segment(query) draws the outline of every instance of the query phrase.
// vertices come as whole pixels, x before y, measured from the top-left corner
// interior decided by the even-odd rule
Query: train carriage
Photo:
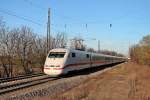
[[[124,61],[126,59],[123,57],[118,57],[112,56],[101,54],[93,53],[84,51],[69,49],[57,48],[59,49],[54,49],[50,50],[50,51],[47,56],[44,67],[44,73],[49,74],[47,75],[57,76],[59,75],[68,73],[70,71],[83,69],[87,68],[94,67],[102,65],[115,63]]]

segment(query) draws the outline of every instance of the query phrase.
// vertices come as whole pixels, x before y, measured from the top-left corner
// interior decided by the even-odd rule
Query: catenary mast
[[[48,10],[48,16],[47,29],[47,54],[48,52],[51,48],[51,40],[50,27],[50,7]]]

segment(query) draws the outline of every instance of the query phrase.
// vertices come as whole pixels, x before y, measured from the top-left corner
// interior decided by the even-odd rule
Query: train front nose
[[[46,65],[44,67],[44,73],[52,76],[57,76],[62,74],[63,72],[63,68],[61,67],[53,67]]]
[[[44,73],[50,75],[55,76],[59,75],[63,73],[63,66],[64,60],[65,52],[60,52],[56,51],[58,52],[54,51],[56,52],[52,51],[54,52],[50,52],[47,57],[45,63],[44,69]]]

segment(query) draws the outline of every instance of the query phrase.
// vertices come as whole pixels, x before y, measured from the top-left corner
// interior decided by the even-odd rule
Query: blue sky
[[[32,28],[34,32],[38,33],[41,36],[46,36],[47,11],[50,6],[51,10],[51,30],[52,36],[59,32],[65,32],[69,40],[75,36],[84,38],[87,46],[97,49],[97,41],[100,39],[101,49],[113,50],[127,55],[129,46],[138,42],[144,36],[150,34],[150,15],[149,10],[150,12],[150,5],[149,7],[150,1],[148,0],[0,0],[0,14],[6,22],[7,25],[11,28],[15,27],[19,27],[22,25],[26,25]],[[19,19],[23,17],[27,20]],[[112,24],[112,27],[110,28],[109,24]],[[12,16],[16,15],[20,17]],[[28,21],[28,19],[34,22]],[[67,27],[65,28],[65,23]],[[97,40],[92,40],[94,38]],[[86,26],[87,23],[87,28]]]

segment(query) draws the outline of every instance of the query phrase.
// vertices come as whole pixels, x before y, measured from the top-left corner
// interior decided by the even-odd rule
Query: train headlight
[[[53,65],[49,66],[52,67],[56,67]]]
[[[60,67],[60,65],[55,66],[58,67]]]

